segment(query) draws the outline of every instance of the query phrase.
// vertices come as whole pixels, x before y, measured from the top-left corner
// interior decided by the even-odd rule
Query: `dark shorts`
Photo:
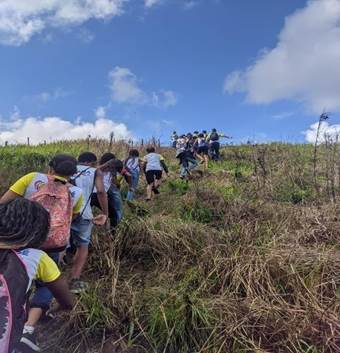
[[[209,151],[209,150],[208,146],[201,146],[203,147],[199,147],[197,153],[198,151],[198,154],[208,155]]]
[[[162,171],[160,170],[151,170],[146,172],[146,178],[147,182],[149,185],[153,183],[154,183],[155,180],[160,180],[162,177]]]

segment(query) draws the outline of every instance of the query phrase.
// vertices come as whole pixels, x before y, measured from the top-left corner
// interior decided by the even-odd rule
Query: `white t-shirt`
[[[103,172],[103,180],[105,192],[106,192],[110,189],[112,182],[112,173],[110,172]],[[95,186],[94,191],[94,193],[97,193],[97,190]]]
[[[160,154],[154,153],[148,153],[144,158],[144,162],[146,162],[146,171],[155,170],[161,170],[163,169],[161,163],[164,159]]]
[[[84,203],[80,213],[82,214],[82,218],[89,220],[93,219],[93,215],[90,203],[90,197],[94,191],[95,179],[96,169],[85,165],[77,165],[77,173],[74,177],[76,186],[82,190],[84,197]]]

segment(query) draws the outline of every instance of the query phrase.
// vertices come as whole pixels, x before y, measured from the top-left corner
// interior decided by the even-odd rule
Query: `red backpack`
[[[42,205],[50,214],[50,229],[48,237],[46,241],[41,248],[45,250],[65,247],[67,245],[70,235],[70,230],[72,219],[72,209],[73,211],[71,195],[69,190],[72,185],[66,182],[63,182],[48,175],[48,182],[38,190],[38,191],[31,195],[30,200],[35,201]]]

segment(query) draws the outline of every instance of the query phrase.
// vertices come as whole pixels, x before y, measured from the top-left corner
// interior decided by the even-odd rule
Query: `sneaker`
[[[155,193],[153,194],[158,194],[156,195],[160,194],[160,192],[158,188],[155,187],[151,190]]]
[[[80,294],[84,292],[88,289],[88,285],[86,282],[82,281],[79,279],[72,279],[70,283],[70,292],[74,294]]]
[[[19,348],[23,353],[27,353],[40,352],[41,350],[39,346],[37,344],[36,334],[35,333],[31,333],[25,332],[27,333],[24,333],[20,341],[18,349]]]

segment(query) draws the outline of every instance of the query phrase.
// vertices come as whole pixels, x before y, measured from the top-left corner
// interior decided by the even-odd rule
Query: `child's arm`
[[[130,174],[129,173],[125,173],[124,176],[125,180],[128,184],[129,185],[129,189],[131,190],[133,189],[132,184],[132,178]]]
[[[161,160],[161,164],[163,169],[164,169],[165,173],[168,174],[169,170],[168,172],[168,168],[164,160]]]
[[[74,299],[71,294],[68,287],[66,280],[62,277],[59,269],[56,263],[44,252],[41,257],[37,268],[36,279],[42,281],[50,290],[55,298],[56,298],[62,309],[66,310],[70,310],[74,307],[75,303]]]
[[[17,197],[24,196],[26,190],[28,186],[32,181],[36,173],[31,173],[24,176],[15,182],[6,193],[2,196],[0,200],[0,204],[2,204],[13,200],[17,198]]]
[[[48,283],[46,283],[46,285],[56,299],[60,306],[62,310],[72,310],[75,305],[75,301],[74,298],[69,290],[68,284],[67,283],[65,279],[61,276],[59,276],[55,281]]]

